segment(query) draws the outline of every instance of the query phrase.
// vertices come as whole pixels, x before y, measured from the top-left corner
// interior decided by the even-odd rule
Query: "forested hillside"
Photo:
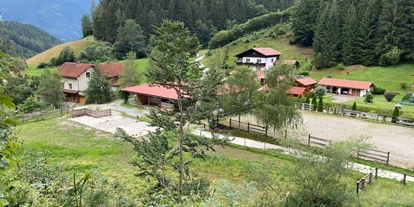
[[[99,40],[109,41],[114,44],[118,39],[117,32],[119,27],[124,25],[126,19],[133,19],[141,27],[143,35],[146,37],[154,33],[153,25],[158,25],[165,19],[179,20],[185,23],[185,26],[189,28],[190,32],[196,34],[203,46],[207,46],[212,36],[219,31],[225,29],[230,29],[234,25],[246,22],[249,19],[272,12],[285,9],[293,5],[294,0],[134,0],[125,2],[121,0],[103,0],[97,8],[92,17],[94,36]]]
[[[409,0],[299,0],[294,8],[292,16],[294,37],[294,42],[308,46],[313,45],[315,52],[315,59],[314,63],[317,68],[321,68],[332,67],[341,62],[346,65],[360,64],[367,65],[380,65],[384,66],[397,64],[414,58],[414,1]]]
[[[61,43],[60,40],[52,36],[43,30],[34,26],[20,23],[12,21],[4,21],[0,22],[1,34],[5,41],[1,49],[3,52],[15,57],[23,57],[28,58],[33,56],[38,53],[40,53],[52,47]]]

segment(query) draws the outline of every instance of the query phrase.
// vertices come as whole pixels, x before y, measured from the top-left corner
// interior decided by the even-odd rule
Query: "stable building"
[[[141,84],[141,85],[129,87],[121,90],[130,94],[135,94],[137,99],[137,105],[157,106],[161,108],[171,109],[175,108],[174,107],[172,103],[177,101],[178,100],[178,96],[175,90],[173,89],[154,84]]]
[[[366,93],[370,91],[370,88],[375,86],[372,82],[358,81],[351,80],[347,80],[328,78],[323,78],[323,79],[319,81],[318,85],[324,86],[327,90],[328,93],[332,93],[345,95],[352,96],[362,97],[366,95]]]

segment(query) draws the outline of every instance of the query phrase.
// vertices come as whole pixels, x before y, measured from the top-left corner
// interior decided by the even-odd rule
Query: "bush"
[[[319,100],[317,110],[319,112],[323,112],[323,100],[322,96],[319,96]]]
[[[402,89],[405,89],[407,87],[407,83],[405,82],[401,82],[400,85]]]
[[[399,108],[397,107],[395,107],[394,110],[391,122],[394,123],[396,123],[397,118],[399,115]]]
[[[354,102],[352,108],[353,111],[356,111],[357,109],[356,102]]]
[[[365,95],[364,102],[367,103],[373,103],[373,100],[374,96],[369,92]]]
[[[312,61],[309,61],[307,62],[301,66],[301,70],[306,71],[311,71],[313,66],[311,62]]]
[[[402,101],[406,101],[413,97],[412,93],[407,92],[406,95],[405,94],[403,98]]]
[[[317,104],[316,97],[315,95],[312,99],[312,105],[313,109],[312,107],[313,111],[315,111],[317,110]]]
[[[322,86],[317,86],[314,90],[314,94],[319,97],[321,97],[325,95],[326,93],[326,88]]]
[[[343,63],[339,63],[337,67],[339,70],[344,70],[345,68],[344,64]]]
[[[386,90],[379,87],[374,87],[372,93],[372,94],[379,95],[383,95],[384,94]]]
[[[390,102],[395,98],[396,94],[395,92],[385,92],[384,95],[385,99],[389,102]]]
[[[38,64],[37,67],[39,69],[49,67],[50,64],[45,62],[42,62]]]
[[[325,77],[328,78],[332,78],[332,75],[329,74]]]
[[[316,95],[312,92],[306,92],[305,95],[306,98],[312,98]]]
[[[298,72],[298,75],[309,76],[309,72],[305,71],[302,71]]]

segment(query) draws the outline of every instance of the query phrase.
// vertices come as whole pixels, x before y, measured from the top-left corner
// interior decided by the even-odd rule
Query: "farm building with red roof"
[[[296,86],[300,87],[304,87],[306,89],[305,92],[309,92],[311,91],[316,87],[317,81],[309,77],[305,77],[303,78],[297,78],[295,81]]]
[[[56,70],[61,74],[63,78],[63,83],[64,87],[62,91],[66,94],[65,101],[72,102],[81,103],[85,103],[85,96],[82,92],[88,88],[89,79],[95,70],[95,66],[92,64],[88,64],[76,62],[65,62]],[[115,91],[118,86],[118,81],[119,75],[123,68],[122,64],[118,63],[113,63],[107,62],[99,65],[103,74],[108,75],[113,86]]]
[[[175,90],[173,89],[154,84],[140,84],[142,85],[134,86],[122,89],[122,91],[132,94],[136,94],[137,98],[137,104],[140,105],[156,105],[162,108],[173,109],[173,105],[169,102],[178,100],[178,96]]]
[[[371,90],[369,89],[375,85],[371,82],[360,81],[348,80],[339,79],[327,78],[323,78],[323,79],[319,81],[318,85],[324,86],[327,90],[327,92],[352,96],[356,96],[361,97],[366,96],[364,95]]]

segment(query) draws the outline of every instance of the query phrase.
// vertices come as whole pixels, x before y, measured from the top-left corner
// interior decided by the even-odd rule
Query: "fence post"
[[[378,167],[376,167],[375,170],[375,175],[374,177],[377,181],[378,177]]]
[[[373,173],[371,171],[369,174],[369,179],[368,184],[371,185],[372,183],[372,177]]]
[[[367,179],[363,178],[360,180],[362,181],[361,186],[361,190],[364,190],[365,186],[366,180]]]
[[[407,174],[404,173],[403,180],[403,185],[406,185],[406,178]]]
[[[310,143],[311,135],[310,133],[308,136],[308,147],[310,147]]]
[[[390,152],[388,152],[387,155],[387,160],[386,165],[389,165]]]
[[[360,183],[358,180],[356,183],[356,190],[357,196],[359,193],[359,187]]]
[[[285,140],[287,140],[287,133],[288,133],[287,129],[285,129]]]
[[[248,121],[248,126],[247,131],[249,132],[250,125]]]
[[[229,127],[231,128],[232,120],[230,117]]]

